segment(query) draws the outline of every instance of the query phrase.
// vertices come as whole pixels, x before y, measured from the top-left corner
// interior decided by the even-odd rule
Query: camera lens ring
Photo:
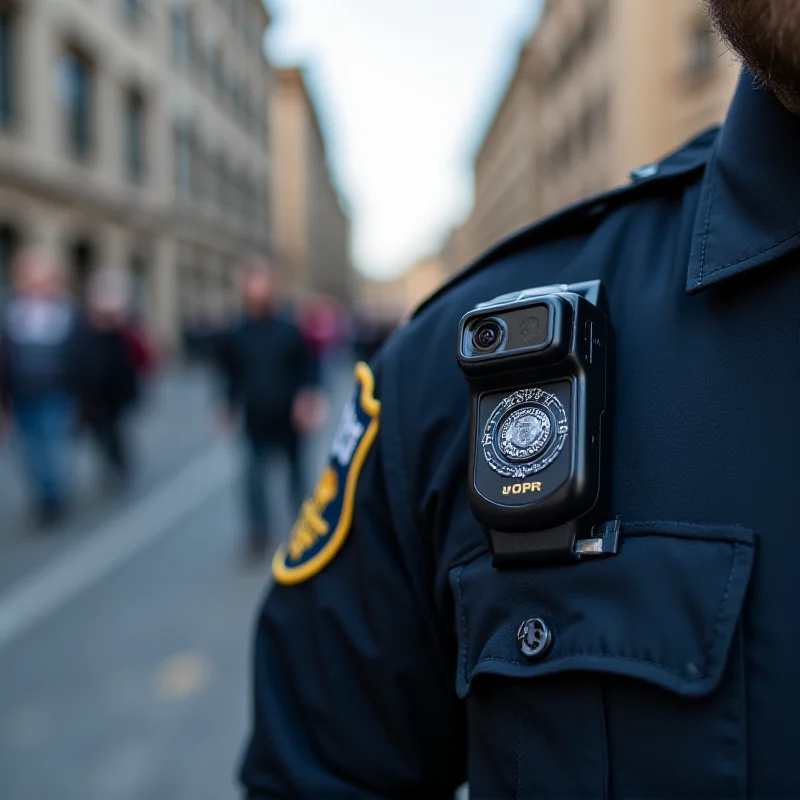
[[[475,351],[482,354],[493,352],[501,344],[503,337],[503,327],[497,319],[489,318],[480,321],[478,325],[474,328],[472,335],[472,346]]]

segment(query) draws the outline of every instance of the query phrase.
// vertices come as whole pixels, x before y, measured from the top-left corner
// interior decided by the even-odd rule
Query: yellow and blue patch
[[[365,460],[378,432],[380,403],[374,396],[374,377],[367,364],[359,363],[355,368],[356,388],[345,408],[331,448],[330,458],[311,497],[303,504],[287,544],[280,546],[272,562],[273,577],[281,584],[292,585],[304,582],[318,573],[329,564],[344,544],[352,525],[356,488]]]

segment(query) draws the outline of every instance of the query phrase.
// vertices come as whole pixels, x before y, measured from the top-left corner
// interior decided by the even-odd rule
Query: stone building
[[[0,286],[7,286],[10,255],[23,241],[49,248],[63,260],[78,295],[92,269],[108,265],[129,270],[133,279],[138,310],[167,346],[176,343],[182,323],[199,315],[220,315],[233,301],[234,283],[231,265],[238,257],[270,251],[268,200],[269,158],[268,108],[271,76],[263,51],[263,35],[270,20],[261,0],[0,0]]]
[[[531,37],[522,48],[513,74],[484,137],[474,164],[474,203],[469,217],[452,232],[440,256],[450,274],[498,240],[541,217],[579,199],[628,181],[630,170],[662,156],[700,130],[722,120],[736,84],[740,68],[713,32],[696,0],[549,0]]]
[[[441,260],[434,258],[426,258],[418,261],[409,269],[395,278],[388,280],[369,279],[362,276],[357,282],[355,310],[359,317],[369,319],[385,326],[391,326],[408,317],[416,307],[439,287],[445,278]]]
[[[325,295],[345,304],[350,302],[353,292],[350,250],[350,223],[328,166],[325,142],[317,114],[301,70],[296,68],[276,69],[272,102],[272,150],[274,161],[271,195],[275,241],[275,254],[287,277],[290,289],[298,295],[311,293]]]

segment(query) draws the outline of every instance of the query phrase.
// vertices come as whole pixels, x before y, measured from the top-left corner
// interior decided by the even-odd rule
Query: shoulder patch
[[[272,563],[272,572],[276,581],[285,585],[294,585],[304,582],[317,574],[332,561],[346,540],[352,524],[356,488],[363,465],[378,432],[381,403],[374,397],[374,375],[366,363],[358,363],[355,369],[356,386],[344,409],[331,449],[329,461],[323,470],[313,494],[303,504],[288,541],[277,550]]]

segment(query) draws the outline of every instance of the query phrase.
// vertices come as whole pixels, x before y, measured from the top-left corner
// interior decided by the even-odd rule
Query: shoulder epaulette
[[[675,183],[686,184],[704,169],[719,132],[719,125],[703,132],[677,150],[660,161],[648,164],[631,171],[631,182],[598,195],[592,196],[546,217],[500,241],[445,283],[417,307],[412,316],[416,316],[438,297],[469,276],[504,257],[533,244],[568,234],[573,234],[595,226],[614,209],[648,194],[665,191],[667,186]]]

